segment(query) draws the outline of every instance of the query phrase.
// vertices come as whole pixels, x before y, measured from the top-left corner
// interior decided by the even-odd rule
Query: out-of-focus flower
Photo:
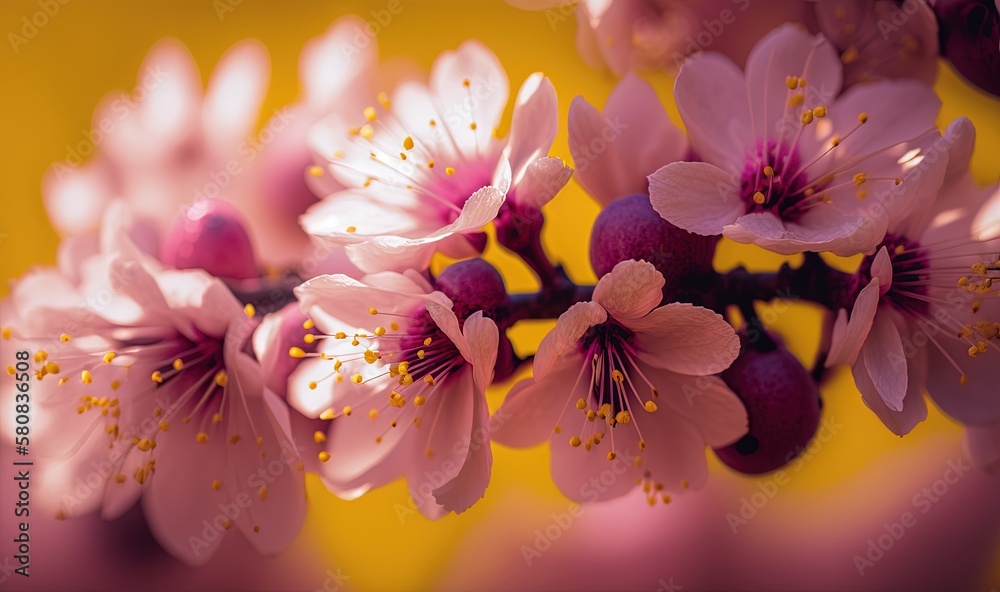
[[[938,28],[934,13],[924,0],[908,0],[904,2],[889,0],[823,0],[814,2],[818,29],[835,47],[844,66],[844,87],[860,82],[867,82],[884,78],[913,78],[930,85],[936,80],[938,53]]]
[[[729,445],[747,432],[747,414],[739,400],[714,374],[728,367],[739,353],[739,339],[721,316],[707,309],[675,303],[658,308],[664,280],[649,262],[624,261],[599,280],[592,302],[579,303],[560,316],[555,328],[541,342],[534,363],[534,378],[516,383],[494,417],[494,439],[505,445],[524,447],[550,440],[553,476],[560,490],[573,500],[597,501],[622,496],[642,482],[650,504],[691,487],[698,490],[708,478],[704,447]],[[610,470],[615,478],[591,481]]]
[[[574,6],[577,25],[576,45],[581,57],[593,68],[608,68],[619,76],[632,69],[662,69],[679,67],[688,56],[709,50],[722,53],[741,62],[756,39],[784,21],[806,21],[812,7],[804,0],[780,0],[763,3],[753,3],[749,0],[581,0]],[[545,0],[507,0],[510,4],[528,10],[545,10],[550,25],[554,27],[566,20],[574,5],[571,1]]]
[[[106,208],[116,199],[122,199],[147,228],[142,246],[155,245],[182,206],[194,200],[223,197],[237,200],[250,177],[231,167],[244,162],[246,153],[255,148],[249,142],[269,80],[269,58],[261,43],[247,40],[233,47],[219,61],[204,93],[196,64],[187,49],[176,40],[163,40],[151,49],[143,64],[133,93],[116,92],[105,98],[95,111],[93,120],[95,132],[87,150],[97,154],[89,163],[55,164],[46,174],[43,184],[43,199],[51,222],[61,235],[96,235]]]
[[[348,257],[363,271],[426,269],[435,250],[459,258],[479,254],[485,243],[480,228],[494,219],[509,189],[518,194],[521,182],[548,187],[567,181],[563,167],[531,168],[535,162],[546,155],[557,130],[557,99],[550,81],[540,74],[531,75],[521,87],[514,108],[512,131],[506,140],[495,136],[509,94],[507,76],[495,55],[477,41],[467,41],[455,51],[444,52],[435,62],[428,86],[411,82],[400,84],[392,97],[380,92],[375,105],[364,108],[362,122],[355,128],[336,116],[321,121],[313,130],[313,146],[320,157],[329,161],[328,172],[351,189],[333,193],[302,216],[303,227],[314,236],[347,247]]]
[[[377,61],[377,40],[365,32],[366,22],[349,14],[334,21],[323,34],[308,41],[301,52],[298,65],[301,96],[296,103],[280,110],[263,129],[282,128],[278,132],[270,134],[259,153],[259,161],[251,166],[255,188],[242,196],[249,214],[267,221],[266,232],[258,232],[260,250],[267,254],[269,263],[281,265],[300,265],[312,242],[299,224],[299,217],[320,198],[344,187],[331,176],[324,173],[308,146],[309,129],[322,118],[335,113],[345,115],[361,111],[374,92],[376,80],[380,77]],[[334,264],[317,267],[329,273],[349,271]]]
[[[483,315],[480,295],[456,304],[414,271],[403,273],[383,272],[366,276],[360,281],[342,275],[317,277],[295,290],[315,329],[306,342],[319,341],[318,353],[310,354],[295,346],[289,352],[293,357],[306,358],[290,379],[289,402],[309,417],[334,418],[328,435],[316,436],[321,440],[329,439],[326,450],[320,454],[322,478],[330,489],[348,500],[405,475],[417,506],[428,517],[437,518],[448,512],[463,512],[483,496],[490,479],[492,456],[489,444],[489,414],[484,391],[492,380],[499,339],[496,323]],[[461,319],[455,311],[467,311]]]
[[[971,225],[976,213],[997,188],[980,189],[966,172],[974,134],[970,121],[957,119],[908,177],[913,183],[890,203],[890,227],[876,254],[865,258],[859,271],[861,288],[848,321],[846,310],[841,310],[834,330],[828,364],[849,363],[865,402],[894,433],[904,435],[927,416],[922,393],[924,386],[941,409],[963,423],[978,425],[1000,421],[1000,402],[990,361],[1000,356],[1000,301],[992,284],[1000,279],[1000,236],[980,241]]]
[[[41,269],[26,275],[14,285],[5,313],[4,335],[15,347],[33,352],[34,396],[41,411],[34,416],[35,451],[43,456],[39,502],[62,518],[97,511],[106,519],[118,518],[140,498],[153,535],[168,552],[190,564],[203,564],[216,552],[226,530],[234,525],[260,553],[275,554],[287,547],[301,528],[305,514],[303,466],[289,437],[289,409],[263,385],[260,366],[249,353],[248,344],[256,322],[219,279],[197,270],[166,270],[152,258],[140,252],[118,228],[104,229],[106,251],[85,260],[77,287],[56,271]]]
[[[684,159],[689,154],[685,136],[669,119],[659,99],[650,85],[631,72],[617,83],[601,113],[581,97],[574,98],[570,108],[568,125],[570,150],[576,169],[576,179],[589,194],[605,206],[616,199],[633,194],[648,193],[647,177],[666,164]]]
[[[990,0],[937,0],[931,3],[939,22],[941,52],[962,76],[981,89],[1000,97],[1000,4]]]
[[[746,75],[722,56],[706,54],[691,60],[680,72],[674,90],[694,151],[706,162],[671,163],[650,176],[650,194],[654,209],[679,228],[706,235],[722,234],[740,243],[751,243],[782,254],[825,250],[844,256],[871,251],[885,233],[886,220],[878,198],[902,178],[910,162],[937,134],[934,122],[940,103],[933,91],[915,80],[894,80],[854,86],[840,96],[842,65],[830,42],[810,35],[795,25],[784,25],[761,40],[749,56]]]

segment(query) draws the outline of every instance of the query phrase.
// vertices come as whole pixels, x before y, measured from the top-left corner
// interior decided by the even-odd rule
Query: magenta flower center
[[[876,251],[882,247],[886,248],[892,267],[892,285],[884,296],[895,308],[905,314],[920,317],[927,317],[929,310],[929,252],[918,243],[905,237],[888,233]],[[875,255],[869,255],[864,258],[859,270],[862,287],[871,282],[871,268]]]
[[[801,166],[798,150],[792,146],[790,142],[783,142],[770,138],[763,142],[758,142],[754,150],[748,150],[741,177],[740,194],[746,205],[746,213],[769,211],[785,220],[794,221],[807,211],[803,201],[812,196],[826,184],[814,183],[810,184],[807,176]]]

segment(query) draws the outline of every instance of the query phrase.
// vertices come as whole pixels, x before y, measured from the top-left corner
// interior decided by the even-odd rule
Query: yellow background
[[[233,43],[251,36],[265,43],[272,57],[272,85],[261,113],[268,114],[298,97],[297,58],[304,41],[322,33],[336,17],[351,12],[373,21],[371,11],[384,9],[388,1],[271,2],[244,0],[220,18],[212,0],[164,2],[90,2],[71,0],[15,54],[7,39],[0,50],[3,90],[0,100],[2,215],[0,222],[0,279],[16,278],[32,265],[54,263],[57,238],[46,219],[40,199],[40,179],[47,166],[65,157],[67,145],[76,145],[90,126],[91,112],[103,94],[113,89],[132,89],[142,57],[155,41],[165,36],[178,37],[194,53],[205,81],[218,57]],[[424,589],[436,582],[462,538],[499,508],[496,501],[506,492],[523,491],[526,498],[564,502],[549,478],[546,447],[517,452],[496,446],[493,481],[485,499],[466,514],[433,523],[414,515],[401,522],[392,508],[407,501],[405,485],[397,483],[352,502],[337,500],[312,479],[310,520],[297,548],[315,545],[352,576],[351,585],[360,589]],[[560,96],[561,130],[552,153],[568,159],[565,125],[570,100],[578,94],[601,106],[615,80],[587,67],[575,53],[573,17],[552,26],[545,14],[520,11],[497,0],[402,0],[403,9],[378,35],[381,57],[407,56],[428,67],[438,52],[454,47],[467,38],[479,38],[497,53],[511,80],[512,94],[528,74],[541,70],[551,78]],[[851,436],[832,440],[821,463],[809,463],[801,477],[787,487],[792,491],[816,491],[857,473],[877,457],[941,434],[958,439],[960,430],[936,412],[906,440],[893,437],[862,405],[846,373],[842,372],[825,387],[826,412],[851,423]],[[959,115],[969,115],[981,131],[973,165],[979,183],[996,182],[999,171],[996,156],[1000,148],[1000,103],[966,87],[945,69],[936,87],[945,104],[939,124]],[[554,259],[565,263],[577,281],[593,281],[586,257],[590,223],[598,209],[573,182],[550,207],[546,243]],[[777,315],[776,327],[787,335],[793,351],[804,361],[813,358],[819,314],[805,307]],[[743,262],[754,268],[774,268],[782,259],[759,251],[726,245],[716,261],[721,269]],[[23,18],[40,10],[36,1],[3,1],[0,33],[20,32]],[[529,273],[515,260],[491,248],[488,256],[499,264],[512,290],[529,290],[534,285]],[[518,328],[518,346],[531,351],[545,326]],[[680,123],[669,96],[670,80],[661,76],[653,80],[675,122]],[[494,389],[490,401],[494,408],[502,398],[502,389]],[[713,458],[713,471],[724,470]]]

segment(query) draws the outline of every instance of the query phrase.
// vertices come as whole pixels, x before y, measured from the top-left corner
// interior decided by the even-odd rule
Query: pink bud
[[[217,277],[240,280],[256,278],[260,276],[250,239],[243,223],[241,214],[229,203],[218,200],[202,200],[192,204],[174,220],[161,247],[161,260],[167,265],[179,269],[189,269],[200,268]]]

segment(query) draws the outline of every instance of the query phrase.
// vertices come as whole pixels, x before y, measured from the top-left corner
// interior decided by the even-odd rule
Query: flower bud
[[[492,265],[481,259],[476,258],[455,263],[447,267],[435,280],[435,287],[453,301],[455,314],[462,321],[474,312],[482,310],[485,316],[496,319],[494,315],[498,309],[508,304],[509,299],[502,276]]]
[[[306,328],[308,318],[301,310],[298,301],[287,305],[277,312],[267,316],[262,324],[258,327],[254,336],[255,350],[259,358],[266,387],[283,398],[286,394],[288,378],[302,360],[288,355],[290,348],[298,347],[307,353],[314,353],[316,349],[316,342],[306,342],[306,335],[316,332]]]
[[[189,269],[200,268],[217,277],[238,280],[254,279],[260,276],[252,245],[241,216],[234,206],[221,200],[202,200],[191,204],[173,222],[161,247],[161,261],[167,265],[179,269]]]
[[[970,82],[985,91],[1000,97],[1000,14],[994,0],[939,0],[932,5],[938,20],[941,51],[942,55],[949,60],[958,72]]]
[[[784,346],[774,334],[765,335],[744,329],[739,332],[742,346],[740,356],[720,376],[744,403],[748,414],[749,432],[734,444],[715,450],[716,455],[730,468],[745,474],[760,474],[776,470],[789,463],[803,451],[817,431],[820,414],[820,395],[814,380],[803,366]]]
[[[665,220],[654,210],[647,195],[635,194],[614,201],[599,214],[593,227],[590,246],[590,260],[595,273],[599,278],[612,270],[616,264],[629,259],[644,260],[650,263],[665,277],[664,291],[664,301],[686,300],[693,295],[690,279],[712,273],[712,262],[718,238],[697,235],[678,228]]]

